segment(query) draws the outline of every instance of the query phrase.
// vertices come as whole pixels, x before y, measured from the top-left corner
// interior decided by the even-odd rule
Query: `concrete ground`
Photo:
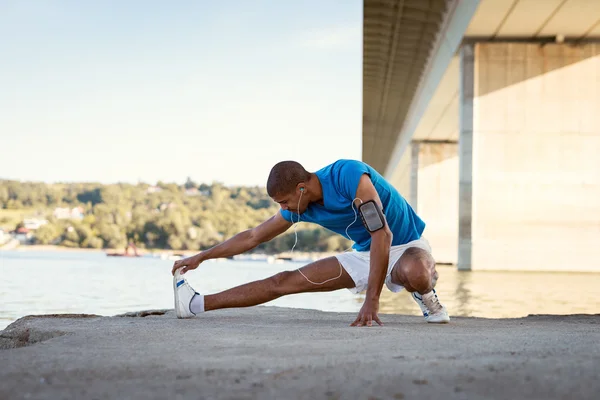
[[[430,325],[418,316],[381,315],[385,327],[360,328],[348,327],[357,315],[353,313],[336,313],[269,307],[212,311],[192,320],[177,320],[172,311],[143,312],[121,317],[64,316],[24,317],[0,332],[0,399],[104,399],[108,398],[149,399],[255,399],[462,399],[466,398],[523,399],[597,399],[600,389],[600,315],[535,316],[519,319],[454,318],[449,325]]]

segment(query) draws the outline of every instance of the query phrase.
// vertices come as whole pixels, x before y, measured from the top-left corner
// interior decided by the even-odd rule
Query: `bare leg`
[[[421,295],[432,291],[436,283],[438,276],[435,266],[435,261],[429,252],[420,248],[414,247],[407,249],[394,266],[391,274],[392,282],[404,286],[407,291],[412,292],[417,292]]]
[[[332,280],[322,285],[316,285],[307,281],[297,270],[282,272],[263,280],[251,282],[216,294],[204,296],[205,311],[226,308],[254,306],[265,303],[285,295],[306,292],[331,291],[355,287],[355,283],[342,267],[342,275],[337,279]],[[302,272],[312,281],[318,283],[337,277],[340,273],[340,265],[336,257],[330,257],[309,264],[301,268]]]
[[[419,306],[425,318],[428,323],[448,323],[450,318],[446,309],[439,301],[437,294],[433,289],[437,281],[438,275],[435,269],[435,261],[428,251],[414,247],[407,249],[393,267],[391,276],[392,282],[404,286],[410,293]]]

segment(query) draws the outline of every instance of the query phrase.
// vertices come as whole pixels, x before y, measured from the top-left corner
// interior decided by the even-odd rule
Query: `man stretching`
[[[189,318],[206,311],[236,307],[247,307],[261,304],[289,294],[347,289],[354,293],[366,292],[366,298],[353,326],[372,326],[372,320],[382,325],[378,316],[379,300],[383,285],[393,292],[408,290],[419,306],[428,323],[446,323],[450,321],[447,310],[439,301],[434,288],[438,276],[429,244],[421,235],[426,225],[393,186],[368,164],[353,160],[339,160],[313,173],[307,172],[299,163],[292,161],[280,162],[273,167],[267,181],[267,194],[282,207],[279,212],[258,226],[240,233],[224,242],[198,254],[175,262],[172,271],[174,278],[175,310],[178,318]],[[278,236],[300,221],[315,223],[354,241],[353,250],[316,261],[296,270],[282,272],[263,280],[248,283],[216,294],[201,295],[192,288],[182,274],[196,268],[204,261],[215,258],[229,257],[246,252]]]

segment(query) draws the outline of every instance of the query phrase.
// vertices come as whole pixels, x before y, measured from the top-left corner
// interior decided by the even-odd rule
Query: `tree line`
[[[0,225],[10,230],[23,226],[23,221],[14,221],[2,215],[12,210],[24,210],[29,217],[43,218],[49,222],[33,231],[33,242],[39,244],[53,244],[62,246],[104,249],[124,248],[130,242],[139,248],[181,250],[203,250],[211,247],[242,231],[256,226],[277,212],[280,207],[270,199],[263,187],[227,186],[217,182],[210,184],[198,184],[188,178],[184,185],[160,182],[155,185],[143,183],[136,184],[62,183],[53,184],[0,180]],[[300,223],[298,227],[298,251],[341,251],[351,246],[348,240],[318,226]],[[294,233],[290,231],[258,247],[253,251],[270,254],[289,251],[294,243]],[[74,218],[56,215],[55,209],[80,207],[81,216]]]

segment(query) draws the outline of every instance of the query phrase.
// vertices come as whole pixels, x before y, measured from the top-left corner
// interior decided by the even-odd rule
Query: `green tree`
[[[98,237],[103,240],[105,248],[123,248],[126,246],[127,242],[125,233],[118,226],[114,224],[100,223],[97,228],[98,230]]]
[[[57,227],[53,224],[49,223],[41,226],[35,231],[34,237],[36,243],[45,245],[52,244],[58,239],[60,238],[61,234]]]
[[[81,246],[87,248],[89,248],[100,249],[104,247],[104,243],[102,239],[98,237],[92,236],[88,237],[84,240],[83,241]]]
[[[103,202],[102,192],[102,188],[95,188],[91,190],[87,190],[82,193],[77,194],[76,199],[81,203],[90,203],[93,205],[95,205]]]
[[[9,192],[7,187],[1,186],[0,189],[0,208],[6,208],[6,205],[10,197],[9,196]]]
[[[344,251],[351,246],[351,242],[343,237],[335,235],[331,235],[325,239],[325,245],[323,250],[329,252],[339,252]]]
[[[77,232],[73,227],[69,227],[64,235],[64,240],[69,242],[76,243],[78,246],[80,242],[80,238]],[[74,247],[79,247],[77,246],[71,246]]]
[[[184,185],[185,189],[191,189],[196,188],[199,186],[189,177],[187,177],[187,179]]]
[[[16,210],[24,208],[24,207],[23,203],[20,200],[10,199],[6,202],[5,208],[8,209]]]
[[[168,244],[169,248],[174,250],[178,250],[182,249],[183,245],[183,241],[177,236],[175,235],[171,235],[168,240]]]

